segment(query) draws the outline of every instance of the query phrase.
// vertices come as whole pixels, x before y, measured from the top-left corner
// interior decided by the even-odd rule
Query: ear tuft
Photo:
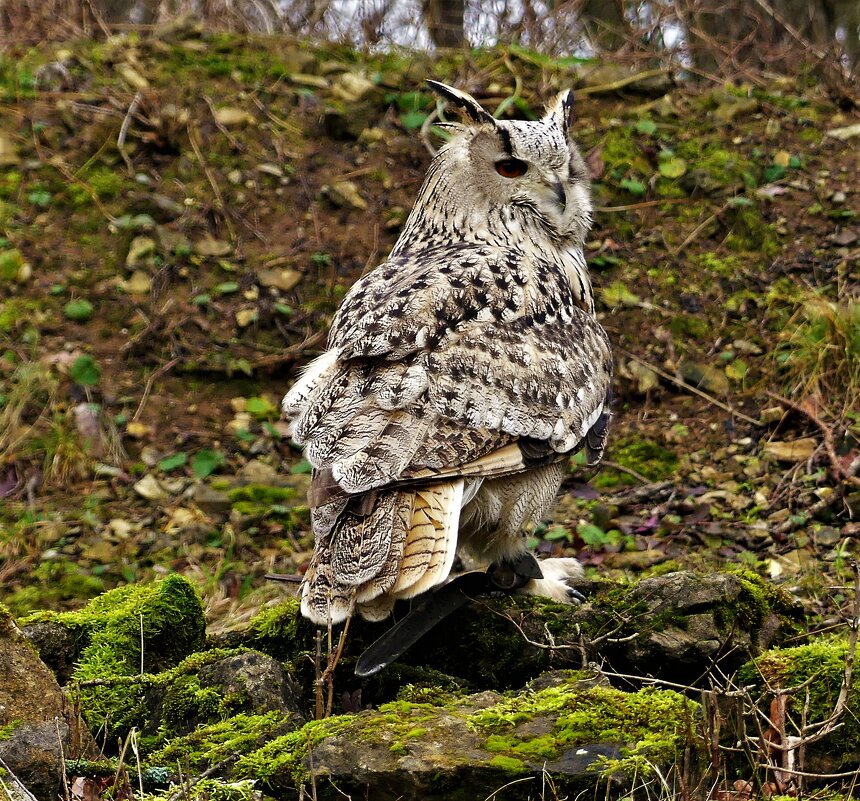
[[[563,91],[547,105],[544,121],[558,126],[567,133],[570,125],[574,103],[574,95],[573,90],[569,89]]]
[[[453,87],[433,80],[426,80],[427,85],[435,92],[458,107],[469,119],[476,123],[483,124],[495,124],[495,119],[469,94]]]

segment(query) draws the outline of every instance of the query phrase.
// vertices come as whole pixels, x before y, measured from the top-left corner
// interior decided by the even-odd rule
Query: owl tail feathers
[[[331,535],[319,538],[302,586],[302,614],[319,625],[340,623],[356,611],[367,620],[380,620],[387,617],[397,599],[412,597],[444,581],[450,572],[457,551],[457,537],[464,482],[460,479],[411,491],[377,491],[371,496],[362,496],[357,512],[347,511],[340,517]]]

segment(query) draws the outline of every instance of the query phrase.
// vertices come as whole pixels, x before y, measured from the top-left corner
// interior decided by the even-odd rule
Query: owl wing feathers
[[[333,322],[328,351],[313,363],[284,399],[284,411],[315,470],[310,493],[317,547],[305,581],[303,608],[319,621],[343,619],[358,601],[364,614],[384,614],[386,603],[421,592],[446,578],[455,553],[464,478],[506,475],[553,461],[584,445],[592,458],[602,450],[606,426],[605,403],[612,371],[608,338],[595,318],[575,304],[563,268],[547,263],[542,270],[525,270],[514,255],[475,244],[425,249],[419,261],[408,254],[392,259],[361,279],[347,295]],[[353,496],[376,491],[373,503],[360,505]]]

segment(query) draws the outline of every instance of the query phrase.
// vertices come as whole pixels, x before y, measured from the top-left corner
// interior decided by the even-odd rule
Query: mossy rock
[[[845,675],[845,665],[850,650],[847,638],[821,637],[801,646],[771,649],[743,666],[738,673],[737,682],[743,686],[753,686],[762,693],[761,706],[765,715],[771,714],[774,689],[799,688],[787,695],[789,719],[786,734],[797,735],[791,723],[805,717],[808,725],[824,722],[833,714]],[[831,734],[806,746],[804,770],[813,773],[828,774],[855,770],[860,759],[860,679],[855,671],[852,676],[844,711],[839,719],[839,724]]]
[[[581,683],[579,674],[570,674],[537,691],[524,691],[505,697],[489,692],[454,698],[443,704],[392,702],[372,711],[315,721],[238,759],[233,776],[258,779],[267,791],[279,797],[313,781],[319,799],[340,798],[344,792],[381,801],[392,799],[483,799],[511,780],[522,779],[522,792],[504,795],[513,799],[533,797],[535,783],[545,771],[563,792],[618,790],[628,784],[631,777],[656,766],[666,774],[688,753],[688,764],[697,764],[703,742],[698,733],[699,705],[674,692],[653,689],[632,693]]]
[[[81,649],[71,676],[72,682],[79,683],[80,700],[88,723],[95,730],[105,727],[113,733],[126,731],[133,726],[144,728],[148,715],[148,705],[143,685],[139,683],[114,683],[117,679],[132,678],[142,673],[153,674],[172,667],[203,645],[205,624],[201,602],[194,587],[184,578],[173,575],[152,584],[119,587],[96,598],[81,610],[70,612],[40,612],[23,619],[21,625],[50,624],[61,626]]]

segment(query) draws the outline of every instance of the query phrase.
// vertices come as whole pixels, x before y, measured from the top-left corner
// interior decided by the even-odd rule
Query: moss
[[[15,731],[22,721],[18,720],[14,720],[0,727],[0,742],[8,741],[11,738]]]
[[[258,801],[260,794],[256,787],[256,783],[252,780],[227,781],[219,779],[198,779],[183,785],[181,798],[185,801]],[[173,801],[178,794],[175,785],[157,792],[144,794],[141,801]]]
[[[741,591],[733,601],[717,606],[715,610],[715,622],[722,629],[728,630],[736,623],[748,631],[754,632],[760,629],[767,619],[774,614],[779,616],[783,635],[798,634],[804,630],[805,618],[802,607],[794,597],[784,589],[767,581],[752,571],[741,568],[729,568],[726,572],[738,578],[741,584]]]
[[[653,481],[658,481],[671,477],[678,465],[678,458],[673,452],[648,439],[625,438],[610,446],[612,458],[619,464],[643,475]],[[593,481],[594,486],[598,488],[612,487],[621,484],[631,484],[635,481],[631,476],[611,470],[604,470]]]
[[[236,764],[235,775],[241,778],[256,778],[267,784],[274,786],[300,785],[310,777],[304,761],[313,747],[324,740],[341,732],[355,719],[355,715],[343,715],[307,723],[301,728],[277,738],[256,751],[242,757]]]
[[[150,753],[146,761],[147,765],[173,767],[179,764],[185,769],[198,773],[237,754],[253,755],[265,743],[283,734],[285,730],[295,726],[292,716],[279,712],[270,712],[262,715],[238,714],[219,722],[203,726],[186,735],[172,738],[169,743]],[[255,778],[251,773],[242,777]]]
[[[80,682],[137,676],[142,672],[154,673],[174,666],[203,643],[205,624],[200,600],[193,586],[184,578],[174,575],[149,585],[129,585],[112,590],[96,598],[80,611],[59,613],[38,613],[21,622],[53,621],[67,627],[77,636],[84,635],[88,640],[72,676],[73,681]],[[83,686],[78,690],[87,721],[94,730],[106,727],[110,732],[126,731],[133,726],[143,728],[148,717],[144,681],[125,685]]]
[[[772,649],[743,666],[736,677],[741,685],[751,685],[763,690],[796,687],[804,688],[788,695],[789,711],[796,721],[804,714],[809,725],[829,719],[834,710],[844,677],[848,645],[847,640],[825,637],[797,647]],[[846,712],[840,719],[840,726],[830,735],[814,745],[806,747],[826,755],[836,762],[833,770],[854,769],[860,749],[860,679],[854,674],[848,694]],[[766,712],[771,697],[768,691],[764,700]]]
[[[225,710],[221,693],[215,688],[202,688],[197,675],[186,675],[176,679],[166,691],[161,707],[162,725],[165,730],[174,732],[186,729],[191,721],[208,720],[219,717]]]
[[[487,735],[483,746],[489,751],[518,760],[525,759],[534,763],[557,758],[571,748],[593,743],[621,743],[623,757],[641,756],[662,764],[672,764],[684,748],[700,744],[695,724],[700,706],[676,692],[649,688],[631,694],[605,687],[580,688],[575,681],[548,688],[533,694],[519,695],[470,716],[469,723],[478,731]],[[555,723],[551,732],[536,736],[529,732],[528,723],[537,716],[555,716]]]
[[[519,759],[501,755],[496,755],[489,762],[490,766],[501,770],[505,772],[518,774],[524,772],[526,766],[524,762]]]

